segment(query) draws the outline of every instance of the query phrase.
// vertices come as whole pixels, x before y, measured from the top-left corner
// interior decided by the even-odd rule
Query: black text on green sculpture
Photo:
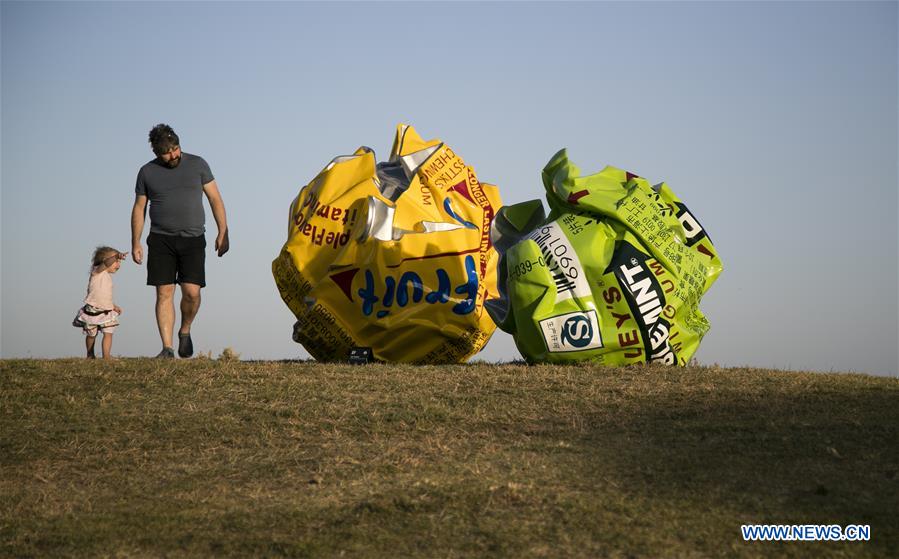
[[[664,182],[654,186],[642,177],[610,166],[593,175],[580,177],[578,168],[568,160],[566,150],[559,151],[544,168],[542,176],[551,213],[546,217],[538,199],[504,208],[497,215],[492,233],[493,243],[503,256],[499,266],[501,298],[487,302],[487,309],[500,328],[512,334],[519,350],[528,362],[557,362],[590,361],[612,365],[651,362],[682,366],[689,362],[710,325],[698,307],[701,298],[723,269],[716,250],[704,228]]]

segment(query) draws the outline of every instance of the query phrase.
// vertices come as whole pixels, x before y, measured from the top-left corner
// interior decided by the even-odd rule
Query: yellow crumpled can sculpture
[[[293,337],[318,361],[342,361],[353,347],[371,347],[377,361],[426,364],[464,362],[486,345],[496,326],[484,309],[484,300],[498,296],[496,267],[499,258],[490,240],[490,225],[501,204],[497,186],[481,183],[474,172],[454,150],[439,140],[423,141],[411,126],[400,124],[388,162],[376,163],[374,151],[362,146],[352,155],[336,157],[299,193],[290,206],[287,240],[271,268],[282,299],[296,316]]]

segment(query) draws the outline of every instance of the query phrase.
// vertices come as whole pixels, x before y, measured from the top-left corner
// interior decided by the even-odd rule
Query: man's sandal
[[[179,340],[178,355],[183,358],[187,358],[192,356],[194,351],[191,337],[189,332],[185,334],[178,333]]]

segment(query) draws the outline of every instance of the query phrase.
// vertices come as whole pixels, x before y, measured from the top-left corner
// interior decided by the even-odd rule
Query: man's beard
[[[180,156],[167,161],[163,161],[164,165],[170,168],[175,168],[179,165],[181,160],[181,156]]]

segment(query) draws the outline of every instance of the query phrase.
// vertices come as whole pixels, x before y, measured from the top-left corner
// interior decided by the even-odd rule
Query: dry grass
[[[13,360],[0,362],[0,554],[11,556],[266,556],[451,557],[866,556],[899,555],[899,384],[894,378],[695,367],[680,369],[483,365],[424,367],[371,365],[361,367],[288,362],[246,362],[222,358],[168,361],[126,359],[108,363],[79,360]],[[739,526],[744,523],[871,524],[870,543],[743,543]]]

